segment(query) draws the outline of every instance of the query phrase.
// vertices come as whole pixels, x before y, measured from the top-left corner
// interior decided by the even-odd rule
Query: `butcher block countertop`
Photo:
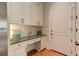
[[[11,45],[22,42],[30,40],[37,38],[47,36],[45,35],[34,35],[30,36],[22,37],[20,39],[16,41],[12,41],[13,40],[17,39],[15,38],[10,39],[11,41],[11,44],[9,45]]]

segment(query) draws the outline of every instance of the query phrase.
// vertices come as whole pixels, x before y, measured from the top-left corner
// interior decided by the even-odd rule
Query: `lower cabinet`
[[[12,50],[12,55],[15,56],[26,56],[26,49],[22,47],[19,47],[19,48]]]
[[[45,37],[41,37],[41,39],[40,50],[45,49],[43,48],[47,48],[47,36],[43,36]]]
[[[38,51],[43,50],[41,49],[47,48],[47,36],[43,36],[45,37],[41,37],[37,38],[27,41],[15,44],[11,45],[8,46],[9,51],[8,49],[8,55],[11,56],[27,56],[27,54],[28,48],[27,50],[28,46],[27,48],[28,45],[37,43],[39,44],[35,45],[35,49],[36,47]]]
[[[23,43],[19,43],[12,45],[10,45],[9,48],[8,55],[11,56],[27,56],[26,46],[27,48],[26,42],[21,42]]]

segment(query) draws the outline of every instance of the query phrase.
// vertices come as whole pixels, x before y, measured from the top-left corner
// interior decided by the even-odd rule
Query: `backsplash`
[[[28,36],[29,34],[32,35],[36,35],[37,33],[38,27],[32,26],[23,26],[12,24],[10,24],[10,31],[18,30],[21,31],[21,37]]]

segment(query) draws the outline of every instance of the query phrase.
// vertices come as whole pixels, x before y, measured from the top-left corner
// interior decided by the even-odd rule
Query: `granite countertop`
[[[47,35],[33,35],[31,36],[21,37],[18,41],[12,42],[12,40],[10,46],[11,45],[18,43],[25,41],[26,41],[37,38],[42,37]],[[10,39],[13,40],[16,38],[14,38]]]

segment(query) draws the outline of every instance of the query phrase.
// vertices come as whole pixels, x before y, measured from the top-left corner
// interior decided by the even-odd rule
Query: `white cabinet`
[[[7,8],[8,6],[8,19],[9,19],[11,23],[19,23],[23,22],[23,18],[24,14],[23,16],[24,12],[23,14],[24,6],[23,8],[24,4],[20,2],[19,3],[17,2],[11,2],[6,4],[8,4]]]
[[[26,41],[15,44],[11,45],[8,46],[9,51],[8,49],[8,55],[11,56],[27,56],[28,47],[27,46],[35,43],[40,41],[40,38],[34,38],[36,39],[33,39]]]
[[[49,6],[50,4],[49,3],[45,3],[44,6],[44,15],[43,26],[48,26],[49,24]]]
[[[34,2],[33,4],[32,2],[32,24],[34,25],[38,25],[38,3]]]
[[[11,3],[7,3],[7,6],[8,10],[7,8],[8,14],[8,19],[9,19],[11,23],[17,23],[15,24],[19,23],[17,24],[31,25],[42,26],[43,24],[43,4],[42,3],[32,2],[34,3],[30,2],[26,2],[28,3],[22,2],[9,2]]]
[[[26,51],[24,47],[23,46],[19,46],[19,47],[13,50],[12,51],[12,56],[26,56]]]
[[[24,3],[24,20],[25,18],[24,23],[24,24],[28,25],[32,25],[32,3],[30,2],[26,2],[28,3]]]
[[[41,40],[40,50],[45,49],[43,48],[47,48],[47,36],[42,37],[40,38]]]
[[[39,39],[41,38],[37,38],[27,41],[28,44],[26,45],[30,45],[35,43],[41,40]]]
[[[42,3],[38,3],[34,2],[36,3],[32,3],[32,24],[35,25],[42,26],[43,24],[43,4]]]
[[[26,46],[27,48],[26,42],[21,42],[23,43],[19,43],[12,45],[10,45],[9,48],[8,55],[11,56],[26,56],[27,55]]]
[[[38,12],[38,20],[39,24],[38,25],[42,26],[43,24],[43,4],[41,3],[39,3],[38,6],[39,7]]]

